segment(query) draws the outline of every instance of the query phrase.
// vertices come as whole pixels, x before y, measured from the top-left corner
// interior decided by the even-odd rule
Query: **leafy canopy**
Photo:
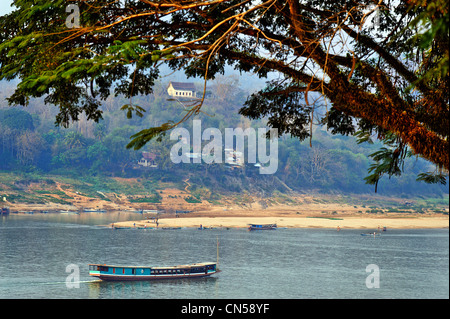
[[[80,28],[67,28],[66,0],[14,0],[17,9],[0,20],[0,79],[21,79],[17,89],[8,100],[10,104],[26,105],[29,98],[45,96],[45,102],[59,106],[56,124],[66,126],[84,111],[88,118],[97,121],[102,117],[99,104],[111,94],[110,89],[114,86],[114,94],[124,94],[131,102],[123,107],[129,118],[134,113],[141,115],[144,110],[134,105],[131,100],[134,95],[151,93],[159,65],[164,63],[174,70],[183,69],[188,77],[199,76],[207,80],[224,71],[227,64],[240,71],[253,72],[260,77],[267,77],[271,71],[278,75],[266,88],[252,95],[239,113],[251,118],[267,118],[270,126],[277,127],[280,133],[288,133],[301,139],[311,137],[313,123],[325,124],[334,134],[357,135],[362,142],[377,138],[385,142],[386,146],[372,156],[375,162],[366,181],[376,185],[381,175],[400,175],[404,158],[414,155],[421,156],[437,166],[435,171],[426,173],[418,178],[430,182],[445,182],[449,167],[448,41],[449,37],[448,0],[373,1],[297,0],[132,0],[112,1],[100,0],[70,1],[80,6]],[[138,149],[154,137],[159,136],[201,110],[203,98],[193,102],[185,115],[159,127],[146,129],[134,135],[128,147]]]

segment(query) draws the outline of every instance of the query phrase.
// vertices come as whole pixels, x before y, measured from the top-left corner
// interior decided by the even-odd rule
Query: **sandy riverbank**
[[[449,216],[441,217],[358,217],[331,218],[313,217],[269,217],[247,216],[245,217],[195,217],[173,218],[160,218],[158,222],[158,227],[198,227],[201,225],[204,227],[213,227],[246,228],[250,224],[267,224],[276,223],[278,227],[297,228],[328,228],[353,229],[376,229],[379,227],[387,227],[388,229],[413,228],[449,228]],[[130,221],[113,223],[115,227],[157,227],[153,220],[142,220],[140,221]]]
[[[129,211],[145,209],[165,212],[159,216],[159,227],[216,227],[245,228],[250,224],[267,224],[276,223],[279,227],[304,228],[376,229],[380,227],[395,228],[449,228],[448,206],[441,207],[440,211],[448,214],[436,213],[434,209],[414,209],[414,200],[405,207],[405,200],[388,197],[359,195],[347,196],[344,200],[343,196],[294,194],[289,196],[288,200],[283,197],[276,197],[267,199],[247,198],[246,202],[240,202],[235,198],[222,196],[221,201],[213,203],[203,200],[199,203],[189,203],[184,199],[190,195],[185,191],[174,189],[165,189],[160,191],[161,202],[156,204],[131,202],[122,195],[109,196],[111,200],[98,199],[82,195],[57,183],[57,190],[64,193],[69,204],[45,203],[47,204],[6,203],[12,211],[51,211],[70,210],[82,212],[84,208],[101,209],[109,211]],[[125,227],[156,227],[155,223],[147,218],[156,216],[151,214],[144,214],[141,221],[116,222],[114,226]],[[175,214],[176,210],[190,211],[186,214]],[[403,207],[393,212],[387,208]]]

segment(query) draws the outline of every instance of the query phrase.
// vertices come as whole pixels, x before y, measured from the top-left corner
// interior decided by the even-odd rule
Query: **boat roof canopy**
[[[121,268],[141,268],[162,269],[183,269],[188,268],[199,267],[218,264],[215,262],[206,262],[202,263],[197,263],[185,265],[169,266],[160,266],[156,267],[148,266],[127,266],[117,265],[97,264],[89,264],[89,266],[100,266],[104,267]]]

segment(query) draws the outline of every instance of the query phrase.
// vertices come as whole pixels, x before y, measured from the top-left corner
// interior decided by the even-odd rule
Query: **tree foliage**
[[[278,171],[272,176],[261,175],[258,168],[246,158],[245,166],[240,169],[230,169],[229,164],[174,164],[170,159],[169,153],[176,142],[164,136],[160,142],[152,140],[141,149],[156,154],[157,168],[151,167],[143,168],[137,164],[143,153],[125,149],[131,135],[153,125],[167,122],[180,108],[178,101],[166,101],[167,82],[155,84],[153,94],[134,98],[135,103],[147,109],[142,118],[136,116],[129,120],[120,107],[128,101],[125,96],[111,97],[102,105],[103,119],[98,124],[83,117],[77,122],[72,123],[68,129],[53,126],[54,117],[43,114],[44,99],[31,99],[28,108],[19,107],[11,109],[6,106],[0,107],[0,115],[15,110],[18,118],[29,118],[33,125],[26,128],[8,126],[0,119],[0,170],[19,175],[33,174],[50,176],[57,175],[90,181],[107,177],[138,178],[152,184],[171,182],[183,189],[187,185],[182,181],[189,177],[190,191],[199,194],[195,191],[203,187],[210,190],[213,194],[233,192],[248,192],[252,194],[266,196],[277,190],[283,193],[291,190],[302,192],[317,191],[327,193],[371,193],[374,187],[365,184],[364,178],[371,164],[367,156],[380,148],[380,142],[356,144],[353,136],[332,135],[323,129],[316,129],[312,140],[313,148],[309,147],[309,140],[301,142],[297,138],[285,136],[279,138]],[[240,84],[225,77],[218,77],[212,81],[211,88],[221,85],[223,90],[233,92],[234,96],[223,101],[223,95],[213,95],[207,99],[201,109],[215,117],[199,115],[194,118],[202,120],[202,128],[216,127],[223,131],[226,127],[259,128],[265,126],[265,120],[249,120],[236,112],[248,97]],[[390,180],[382,179],[378,184],[378,193],[395,196],[439,196],[448,193],[448,188],[441,185],[427,185],[415,182],[416,174],[430,170],[431,165],[425,161],[406,157],[402,177],[393,176]],[[192,133],[194,123],[190,120],[180,124]],[[8,90],[14,83],[0,82],[0,90]],[[204,146],[211,141],[202,141]],[[248,154],[248,145],[243,153]],[[249,82],[247,88],[253,88]],[[59,111],[53,108],[53,114]]]
[[[65,25],[67,1],[62,0],[14,0],[17,10],[2,18],[0,25],[0,79],[21,79],[18,88],[8,100],[10,104],[26,105],[29,98],[45,96],[45,102],[58,105],[60,111],[56,118],[57,124],[66,126],[83,112],[97,122],[102,116],[98,102],[107,98],[113,85],[115,94],[122,94],[131,100],[134,95],[151,93],[161,62],[175,70],[183,69],[188,76],[199,76],[208,80],[223,72],[226,65],[233,65],[238,71],[252,72],[261,77],[267,77],[271,71],[278,75],[266,87],[249,98],[240,113],[251,118],[267,117],[270,125],[301,139],[311,137],[313,123],[323,123],[333,132],[346,135],[358,134],[365,140],[374,137],[385,141],[388,148],[372,155],[376,162],[368,181],[375,184],[383,174],[397,175],[406,154],[421,156],[436,165],[436,171],[430,175],[447,175],[449,167],[448,40],[448,0],[426,1],[422,0],[396,1],[275,0],[259,1],[235,0],[135,0],[114,1],[98,0],[77,1],[81,14],[81,28],[68,29]],[[188,112],[171,122],[135,134],[129,146],[138,149],[154,137],[159,136],[201,110],[204,99],[200,99],[191,105]],[[124,106],[130,116],[133,111],[143,113],[130,102]],[[326,104],[326,111],[321,113],[317,107]],[[425,181],[439,180],[422,176]]]

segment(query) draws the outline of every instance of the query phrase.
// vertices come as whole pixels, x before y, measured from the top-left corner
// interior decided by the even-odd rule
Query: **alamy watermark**
[[[66,13],[70,13],[69,14],[66,19],[65,22],[66,27],[70,29],[75,28],[79,28],[81,27],[80,20],[80,10],[78,5],[76,4],[69,4],[66,8]]]
[[[66,283],[66,288],[70,289],[75,288],[80,288],[80,270],[78,265],[74,264],[70,264],[66,266],[66,273],[70,273],[69,274],[66,278],[65,285]]]
[[[366,278],[365,284],[368,289],[379,288],[380,288],[380,269],[378,265],[374,264],[368,264],[366,268],[366,273],[370,273],[369,274]]]
[[[217,163],[219,164],[224,163],[233,166],[243,166],[245,162],[245,138],[247,138],[247,163],[252,163],[259,168],[259,174],[274,174],[278,168],[278,132],[276,128],[269,130],[270,139],[266,138],[268,132],[268,128],[248,128],[244,130],[241,128],[225,128],[224,137],[221,131],[216,128],[207,128],[202,131],[201,120],[193,120],[193,125],[192,134],[185,128],[178,127],[172,130],[170,135],[170,139],[179,141],[173,145],[170,151],[170,158],[173,163],[204,163],[208,164]],[[210,142],[202,147],[202,141],[210,141]]]
[[[370,25],[372,25],[376,27],[380,27],[381,19],[381,13],[380,4],[376,5],[377,4],[370,4],[364,7],[368,11],[366,12],[365,12],[363,20],[367,20],[365,21]]]

